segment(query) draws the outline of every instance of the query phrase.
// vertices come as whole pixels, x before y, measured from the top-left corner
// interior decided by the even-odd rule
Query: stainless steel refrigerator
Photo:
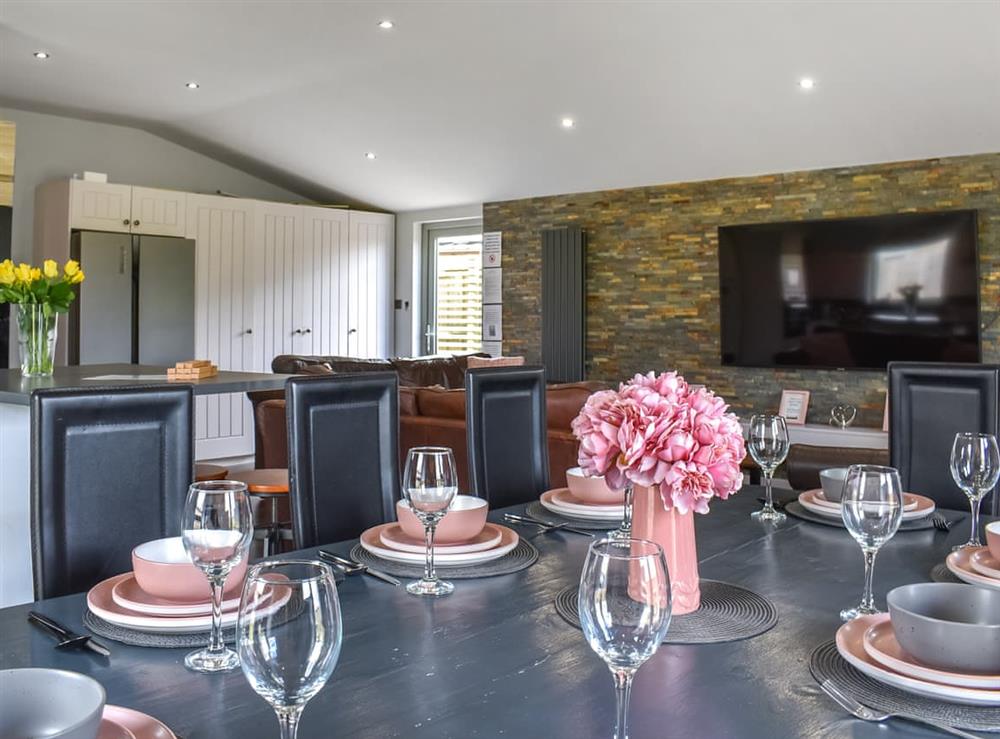
[[[80,231],[72,233],[71,256],[79,261],[86,277],[71,308],[69,324],[69,364],[132,363],[165,366],[194,357],[195,243],[191,240],[167,237]]]

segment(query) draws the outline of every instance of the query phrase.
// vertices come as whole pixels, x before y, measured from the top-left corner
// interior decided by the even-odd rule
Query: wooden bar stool
[[[219,465],[195,463],[195,481],[200,482],[226,479],[229,473],[228,469]]]
[[[246,483],[249,495],[259,503],[267,502],[270,507],[269,519],[261,536],[263,546],[262,557],[266,558],[280,553],[282,539],[291,539],[290,522],[281,522],[279,514],[279,505],[282,500],[287,500],[289,491],[288,470],[284,468],[268,468],[239,471],[230,474],[228,479]]]

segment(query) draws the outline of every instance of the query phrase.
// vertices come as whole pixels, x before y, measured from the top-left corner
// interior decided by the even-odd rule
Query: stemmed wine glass
[[[251,687],[270,704],[278,716],[281,739],[295,739],[301,714],[306,704],[325,684],[335,669],[342,644],[342,621],[334,574],[329,566],[318,561],[300,560],[282,560],[261,563],[251,568],[243,589],[237,631],[237,640],[242,670]]]
[[[192,562],[205,573],[211,586],[212,608],[212,626],[209,646],[186,655],[184,662],[187,668],[199,672],[219,672],[232,670],[239,665],[239,657],[235,651],[226,647],[222,637],[221,610],[225,580],[232,568],[246,557],[253,533],[251,508],[245,483],[236,481],[220,480],[193,483],[189,488],[182,519],[182,542]]]
[[[842,519],[848,531],[860,545],[864,554],[865,570],[864,593],[859,607],[842,610],[840,614],[842,620],[849,621],[859,616],[879,613],[874,604],[872,589],[874,562],[879,549],[896,533],[902,520],[903,498],[899,474],[895,468],[872,465],[852,465],[847,471],[842,498]]]
[[[578,593],[578,609],[583,632],[590,646],[607,664],[613,676],[617,703],[615,739],[627,739],[627,716],[632,681],[637,670],[657,651],[667,632],[671,618],[672,597],[668,572],[663,549],[654,542],[638,539],[607,538],[591,543],[582,573]]]
[[[632,482],[628,481],[623,491],[624,495],[623,510],[623,518],[618,528],[608,534],[609,538],[624,540],[628,540],[632,538],[632,527],[633,511],[634,491]]]
[[[765,489],[766,501],[762,509],[751,514],[754,519],[767,522],[780,523],[786,520],[786,515],[774,509],[772,489],[773,475],[778,466],[784,461],[789,449],[789,440],[785,417],[778,415],[758,414],[751,417],[748,435],[748,449],[752,457],[762,470],[765,480]]]
[[[957,546],[954,550],[982,546],[979,531],[979,517],[981,500],[996,486],[1000,473],[1000,454],[996,437],[990,434],[974,433],[958,433],[955,438],[951,455],[950,466],[953,479],[970,500],[972,517],[970,538],[967,543]]]
[[[435,572],[433,544],[436,526],[447,512],[458,490],[458,480],[454,457],[451,449],[442,447],[416,447],[409,450],[404,471],[403,489],[405,497],[414,513],[423,524],[425,529],[426,556],[424,578],[410,583],[405,587],[412,595],[435,596],[446,596],[454,591],[453,583],[439,580]]]

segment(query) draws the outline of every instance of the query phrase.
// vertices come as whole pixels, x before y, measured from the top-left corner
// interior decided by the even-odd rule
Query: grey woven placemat
[[[517,546],[508,553],[494,560],[477,564],[462,566],[436,565],[436,570],[441,579],[470,579],[496,576],[514,573],[526,569],[537,561],[539,554],[537,549],[523,537],[520,537]],[[358,544],[351,550],[350,557],[355,561],[400,578],[418,579],[424,575],[424,567],[422,563],[418,564],[403,563],[379,557],[371,553]]]
[[[526,512],[528,516],[553,523],[565,523],[581,529],[599,531],[608,531],[618,528],[620,521],[595,520],[565,516],[555,513],[542,506],[540,502],[534,501],[527,505]]]
[[[868,706],[886,712],[902,712],[968,730],[1000,732],[1000,707],[966,706],[916,695],[882,683],[865,675],[851,665],[838,653],[835,642],[831,641],[820,645],[810,655],[810,671],[819,684],[829,678],[842,692]]]
[[[122,643],[134,646],[160,648],[196,648],[208,645],[210,637],[209,632],[170,634],[149,633],[110,623],[86,609],[83,618],[84,625],[96,635]],[[235,642],[235,628],[228,628],[223,630],[223,638],[228,643]]]
[[[964,582],[950,571],[944,563],[940,563],[932,568],[930,572],[930,577],[933,582],[954,583],[960,583]]]
[[[777,611],[773,604],[762,596],[739,586],[723,582],[703,579],[700,583],[701,605],[698,611],[672,618],[664,644],[704,644],[730,642],[749,638],[768,632],[778,621]],[[572,586],[564,589],[556,596],[555,607],[560,616],[575,627],[580,628],[577,598],[578,587]]]
[[[820,515],[806,509],[797,501],[793,501],[786,504],[783,509],[786,513],[799,519],[832,527],[845,528],[841,519]],[[932,517],[928,516],[924,518],[902,522],[898,531],[910,531],[927,530],[933,528]]]

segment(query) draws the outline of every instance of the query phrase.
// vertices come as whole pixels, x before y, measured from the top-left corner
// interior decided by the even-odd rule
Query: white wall
[[[400,356],[416,356],[420,354],[419,344],[420,328],[418,324],[420,319],[421,231],[425,223],[451,221],[482,218],[482,203],[418,211],[401,212],[396,214],[396,292],[396,299],[403,301],[405,308],[395,310],[395,355]]]
[[[16,149],[12,236],[12,250],[14,261],[31,259],[34,199],[36,186],[50,180],[67,178],[87,170],[107,173],[110,182],[210,193],[220,190],[240,196],[279,200],[304,200],[299,196],[237,169],[136,128],[0,107],[0,119],[16,123]]]

